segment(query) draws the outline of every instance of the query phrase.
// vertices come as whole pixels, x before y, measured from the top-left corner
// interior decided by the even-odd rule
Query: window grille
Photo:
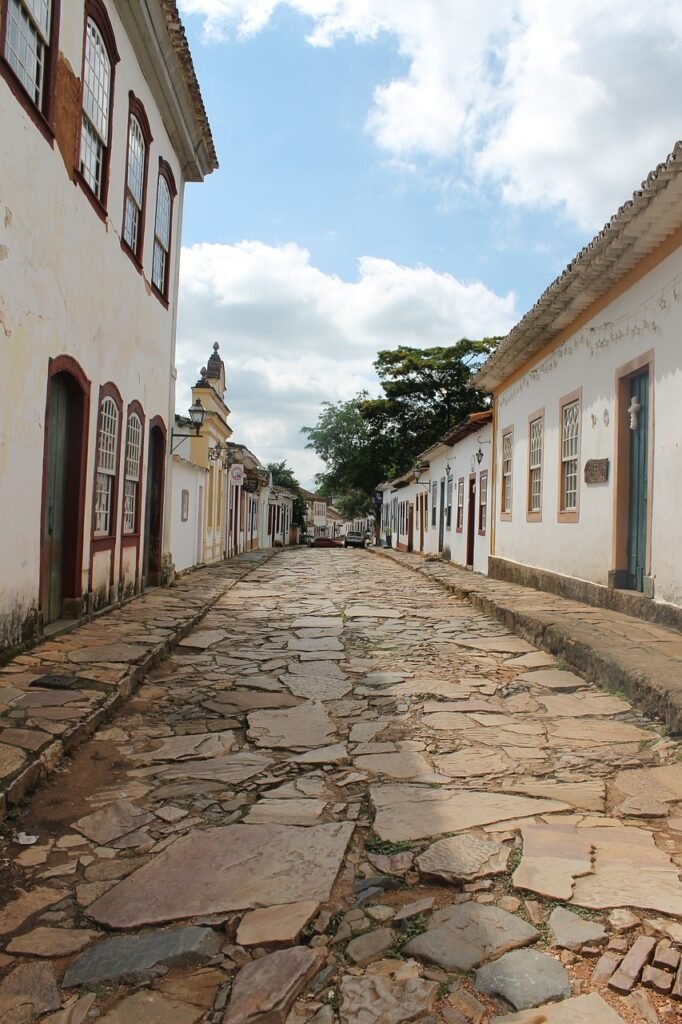
[[[51,0],[9,0],[7,11],[7,24],[5,44],[5,56],[10,66],[37,107],[43,110],[47,60],[50,37],[51,15]]]
[[[158,181],[152,275],[152,281],[156,288],[165,296],[167,295],[167,276],[170,247],[172,201],[170,189],[164,175],[159,175]]]
[[[577,507],[578,463],[578,453],[580,418],[580,405],[577,400],[562,407],[562,434],[561,479],[562,483],[561,492],[561,511],[575,511]]]
[[[100,31],[92,20],[88,19],[86,29],[83,93],[83,115],[81,136],[80,173],[96,197],[101,200],[103,195],[105,157],[109,138],[109,114],[111,79],[111,63]]]
[[[146,145],[141,126],[137,118],[131,114],[129,122],[128,145],[128,158],[123,235],[125,242],[134,253],[138,254],[140,246],[140,231],[143,202],[144,180],[146,153]]]
[[[512,491],[512,433],[509,432],[503,435],[502,444],[502,512],[505,514],[511,514],[512,507],[511,503]]]
[[[460,478],[458,482],[457,503],[457,530],[462,530],[463,528],[464,492],[464,479]]]
[[[480,475],[479,494],[479,529],[480,533],[485,534],[487,527],[487,506],[488,478],[487,472]]]
[[[108,397],[102,401],[100,408],[100,421],[98,443],[98,455],[95,491],[95,534],[101,536],[110,536],[112,528],[112,513],[119,421],[119,412],[114,400]]]
[[[123,533],[134,533],[136,526],[142,440],[142,423],[137,413],[132,413],[128,419],[126,447],[124,493],[123,526]]]
[[[533,512],[540,512],[542,496],[542,458],[543,436],[543,418],[539,417],[530,423],[529,436],[529,500],[528,511]]]

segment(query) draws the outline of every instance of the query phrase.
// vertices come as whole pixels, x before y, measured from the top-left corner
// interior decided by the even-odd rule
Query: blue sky
[[[314,422],[321,401],[348,398],[362,387],[376,387],[370,363],[379,347],[444,344],[461,336],[506,332],[666,152],[678,136],[682,24],[678,5],[661,0],[652,15],[622,0],[594,0],[588,12],[575,0],[244,0],[181,0],[180,4],[221,164],[219,172],[186,190],[179,331],[179,409],[187,404],[187,387],[217,339],[227,364],[234,433],[264,460],[286,458],[306,484],[320,465],[304,447],[299,427]]]

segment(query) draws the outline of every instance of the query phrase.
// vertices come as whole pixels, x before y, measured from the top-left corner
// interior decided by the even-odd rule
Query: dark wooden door
[[[408,544],[407,542],[408,552],[412,552],[414,548],[414,506],[411,502],[408,507]]]
[[[427,507],[424,493],[418,496],[419,507],[419,551],[423,553],[424,549],[425,517],[427,513]]]
[[[59,374],[51,378],[50,384],[46,456],[46,483],[43,530],[43,553],[44,577],[42,607],[44,624],[48,624],[62,617],[65,528],[67,514],[66,505],[67,463],[69,447],[69,390],[64,376]]]
[[[153,427],[150,432],[145,517],[145,532],[143,556],[143,566],[146,584],[154,586],[160,584],[161,568],[161,544],[164,462],[164,435],[158,427]]]
[[[629,505],[628,550],[628,585],[631,589],[643,591],[646,572],[648,508],[649,402],[649,375],[648,370],[630,379],[630,412]]]
[[[474,563],[475,523],[476,499],[476,479],[473,475],[469,480],[468,499],[467,534],[466,557],[466,563],[467,567],[473,567]]]

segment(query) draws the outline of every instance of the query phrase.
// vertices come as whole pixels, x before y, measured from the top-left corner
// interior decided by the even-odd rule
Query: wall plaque
[[[608,482],[609,472],[609,458],[595,459],[589,460],[585,463],[584,472],[584,479],[586,484],[596,484]]]

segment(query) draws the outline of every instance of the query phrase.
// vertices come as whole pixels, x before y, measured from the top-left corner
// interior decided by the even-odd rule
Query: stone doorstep
[[[88,711],[84,717],[75,721],[56,739],[41,751],[40,755],[14,775],[4,780],[0,795],[0,822],[4,819],[8,809],[22,800],[55,770],[64,755],[74,749],[95,733],[102,724],[110,719],[121,704],[128,700],[137,689],[151,669],[199,624],[215,604],[235,585],[278,553],[280,549],[272,549],[261,560],[247,564],[243,572],[226,580],[223,586],[207,600],[189,619],[182,621],[170,635],[150,648],[144,657],[116,684],[113,692],[102,694],[102,700]],[[115,613],[119,606],[105,610],[102,615]]]
[[[585,623],[580,624],[580,637],[573,633],[571,625],[559,624],[556,612],[549,621],[533,609],[515,610],[508,591],[511,586],[532,596],[544,594],[554,602],[575,605],[579,602],[542,591],[485,577],[473,576],[470,584],[458,578],[467,571],[445,562],[442,569],[453,575],[449,578],[427,572],[431,562],[425,562],[417,556],[397,555],[392,549],[370,548],[371,553],[395,560],[399,565],[411,569],[482,611],[491,615],[519,637],[557,657],[562,657],[568,666],[580,673],[601,689],[626,692],[633,706],[662,721],[674,732],[682,732],[682,688],[671,688],[659,674],[644,669],[639,665],[628,666],[611,653],[598,651],[585,637]],[[679,662],[668,658],[672,679]],[[495,588],[499,583],[507,592],[497,597]],[[605,609],[610,614],[631,618],[624,613]],[[486,584],[490,584],[490,591],[485,593]],[[662,630],[666,628],[644,623]],[[644,621],[633,617],[635,623]],[[659,654],[661,661],[666,657]]]

